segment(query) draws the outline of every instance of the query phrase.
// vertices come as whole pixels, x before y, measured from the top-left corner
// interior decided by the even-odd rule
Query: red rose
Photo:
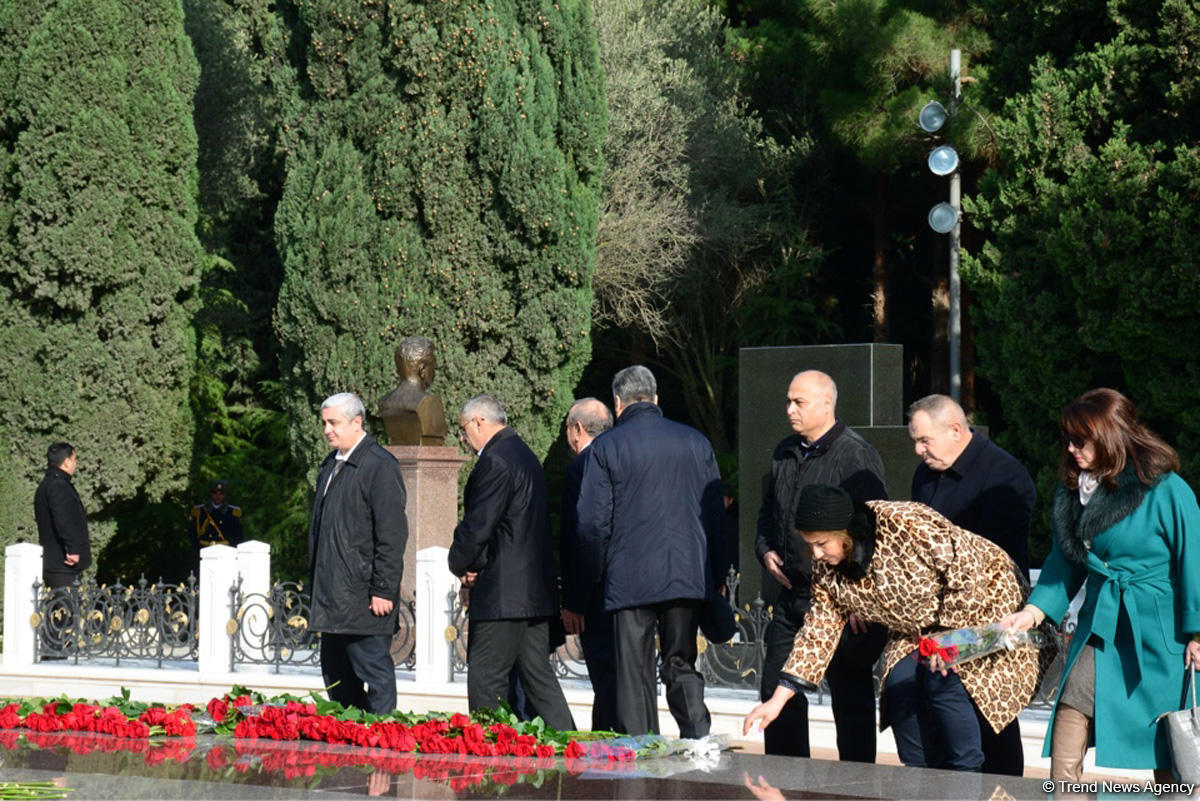
[[[212,698],[208,703],[206,708],[208,713],[216,723],[222,723],[226,718],[228,713],[229,705],[225,698]]]
[[[551,745],[538,745],[535,750],[535,754],[539,759],[544,758],[553,758],[555,754],[554,747]]]
[[[951,662],[958,658],[959,654],[959,648],[953,645],[942,649],[942,653],[943,659],[948,662]]]
[[[579,759],[586,756],[586,750],[577,742],[572,739],[564,750],[564,757],[568,759]]]
[[[934,640],[929,638],[920,638],[918,645],[919,652],[922,657],[928,658],[938,653],[939,649],[938,643]]]
[[[451,727],[460,728],[465,728],[471,725],[471,719],[467,715],[460,713],[455,713],[450,717],[449,724]]]
[[[19,706],[17,703],[11,703],[0,709],[0,729],[10,729],[17,728],[20,724],[20,716],[18,712]]]

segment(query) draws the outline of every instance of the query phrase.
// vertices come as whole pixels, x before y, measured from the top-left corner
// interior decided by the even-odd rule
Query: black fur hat
[[[838,487],[819,485],[809,485],[802,488],[798,496],[794,524],[795,529],[801,531],[843,531],[847,529],[854,513],[854,506],[850,494]]]

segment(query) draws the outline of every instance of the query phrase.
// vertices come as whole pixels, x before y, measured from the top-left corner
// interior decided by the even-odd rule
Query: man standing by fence
[[[309,534],[311,605],[310,626],[322,634],[320,653],[323,678],[331,700],[375,714],[394,712],[397,695],[393,662],[390,653],[392,635],[396,628],[404,552],[408,534],[405,512],[406,492],[398,461],[364,431],[364,405],[356,395],[341,392],[326,399],[320,411],[325,437],[332,449],[319,468]]]
[[[665,418],[658,404],[656,379],[649,369],[637,364],[617,372],[612,383],[617,426],[595,439],[588,451],[578,508],[579,563],[590,568],[582,585],[589,590],[603,576],[605,608],[614,613],[617,674],[617,713],[619,729],[628,734],[658,733],[655,638],[657,632],[661,650],[661,678],[665,686],[668,706],[683,737],[698,738],[709,734],[711,719],[704,700],[704,678],[696,669],[698,625],[703,601],[720,579],[712,575],[722,562],[723,508],[721,479],[711,445],[699,431]]]
[[[77,468],[77,455],[73,446],[65,442],[57,442],[48,447],[46,472],[35,493],[34,501],[35,519],[43,552],[43,581],[47,587],[54,588],[68,586],[88,568],[92,562],[86,515],[80,497],[71,482]]]
[[[592,730],[615,730],[617,725],[616,706],[616,657],[612,614],[604,609],[603,587],[597,583],[588,584],[585,578],[591,571],[579,563],[578,518],[577,508],[587,456],[585,451],[596,437],[613,427],[612,415],[605,404],[593,397],[576,400],[570,410],[565,424],[567,445],[576,456],[567,468],[562,493],[560,519],[560,553],[562,564],[564,606],[562,617],[566,634],[578,634],[593,692]]]
[[[491,395],[483,394],[468,400],[460,412],[459,433],[461,440],[478,456],[463,493],[463,517],[455,529],[447,565],[469,590],[468,664],[468,702],[470,710],[495,707],[508,696],[509,676],[515,664],[529,705],[549,725],[558,730],[574,729],[573,717],[549,661],[550,621],[559,611],[545,476],[537,457],[510,426],[503,405]]]

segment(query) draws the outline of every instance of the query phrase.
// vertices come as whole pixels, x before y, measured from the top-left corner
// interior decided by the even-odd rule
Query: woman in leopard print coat
[[[849,496],[841,488],[806,487],[798,502],[798,531],[813,551],[813,600],[783,673],[792,686],[781,684],[774,696],[751,712],[743,724],[747,733],[756,719],[768,726],[790,695],[820,683],[848,618],[885,624],[891,635],[883,654],[883,686],[880,711],[882,729],[892,724],[900,758],[906,765],[978,770],[983,759],[979,744],[979,720],[1000,732],[1031,701],[1050,654],[1029,649],[998,652],[965,663],[946,675],[916,664],[916,642],[921,635],[935,631],[987,625],[1021,608],[1029,588],[1005,552],[990,541],[958,527],[925,505],[909,502],[869,501],[867,514],[854,515]]]

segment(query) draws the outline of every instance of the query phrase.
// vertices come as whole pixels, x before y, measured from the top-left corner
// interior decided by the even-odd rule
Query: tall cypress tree
[[[76,482],[88,511],[102,522],[111,505],[139,495],[154,499],[185,481],[190,461],[193,424],[186,391],[195,360],[189,318],[193,288],[202,254],[196,235],[196,139],[190,111],[198,70],[184,31],[179,2],[130,5],[117,0],[54,0],[45,4],[9,3],[0,12],[0,76],[0,307],[0,432],[5,450],[0,478],[0,542],[33,538],[32,496],[49,442],[65,438],[79,449],[80,467]],[[112,526],[92,525],[93,550],[98,553]]]
[[[500,398],[535,451],[544,454],[555,436],[589,352],[591,285],[605,120],[602,77],[587,0],[505,0],[449,3],[301,0],[288,10],[296,19],[295,67],[304,78],[288,126],[286,183],[276,218],[277,242],[286,270],[276,315],[292,414],[293,440],[309,459],[322,449],[315,411],[322,397],[338,390],[357,391],[371,407],[397,384],[391,351],[404,336],[423,335],[435,341],[440,365],[436,387],[450,415],[470,395],[488,390]]]
[[[1021,87],[993,122],[1001,148],[1001,163],[982,180],[979,193],[967,201],[967,216],[989,235],[986,245],[964,260],[963,273],[975,292],[979,369],[995,387],[1012,433],[1006,445],[1038,471],[1041,495],[1048,499],[1056,481],[1057,418],[1064,403],[1091,387],[1110,386],[1127,393],[1154,427],[1179,448],[1186,479],[1200,478],[1200,408],[1197,404],[1200,270],[1195,221],[1200,214],[1200,125],[1194,112],[1200,99],[1197,55],[1200,51],[1200,14],[1191,3],[1171,2],[1125,7],[1094,2],[1064,29],[1088,32],[1092,39],[1073,42],[1070,55],[1062,52],[1061,34],[1038,20],[1045,4],[1033,1],[1003,5],[1005,34],[1033,32],[1020,52],[1041,53],[1008,83]]]

